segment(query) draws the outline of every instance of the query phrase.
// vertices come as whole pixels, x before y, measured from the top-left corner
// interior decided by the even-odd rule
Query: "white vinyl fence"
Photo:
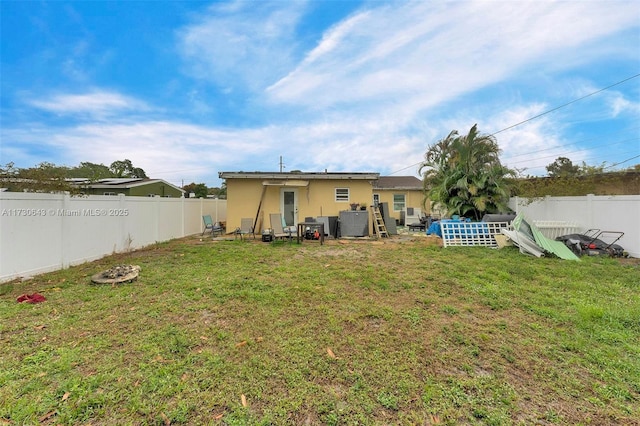
[[[544,227],[560,223],[564,224],[568,233],[582,233],[590,229],[598,229],[602,231],[623,232],[624,236],[616,243],[623,247],[632,257],[640,258],[640,195],[595,196],[591,194],[586,196],[562,197],[547,197],[531,200],[516,197],[510,200],[509,207],[518,213],[523,212],[526,218],[540,226]]]
[[[226,200],[116,196],[92,196],[73,197],[61,194],[47,194],[0,192],[0,282],[65,268],[69,266],[97,259],[109,254],[134,250],[151,244],[203,232],[203,215],[210,215],[214,221],[226,221]]]

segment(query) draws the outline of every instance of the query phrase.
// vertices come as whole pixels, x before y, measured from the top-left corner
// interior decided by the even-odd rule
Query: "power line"
[[[513,128],[560,109],[587,98],[602,92],[631,80],[635,78],[640,77],[640,73],[629,77],[612,84],[606,87],[600,89],[561,105],[534,116],[502,129],[489,135],[489,136],[493,136],[497,134]],[[390,173],[392,175],[413,167],[419,166],[423,162],[418,162],[398,170]],[[629,159],[623,162],[629,161],[634,158]],[[521,155],[527,155],[525,154],[518,154]],[[537,153],[538,151],[532,153]]]
[[[551,158],[555,157],[556,158],[560,155],[565,156],[569,154],[579,153],[579,152],[595,150],[595,148],[604,147],[609,147],[621,144],[636,139],[630,139],[613,143],[609,143],[595,147],[587,147],[574,150],[570,151],[563,151],[562,154],[554,154],[542,156],[538,156],[534,158],[526,158],[513,161],[514,158],[534,154],[538,154],[542,152],[561,148],[559,147],[554,147],[527,154],[522,154],[512,157],[507,158],[506,160],[512,160],[510,161],[504,161],[510,164],[516,164],[524,162],[529,162],[537,160]]]
[[[533,164],[526,167],[522,169],[523,171],[533,169],[544,168],[550,164],[546,162],[543,164]],[[604,169],[614,167],[618,165],[636,158],[635,156],[630,158],[604,167],[604,164],[608,163],[608,161],[604,161],[601,163]],[[583,158],[582,162],[586,164],[586,162],[591,161],[601,161],[606,157],[598,156]],[[531,162],[546,159],[552,158],[555,156],[548,156],[546,157],[537,158],[531,160]],[[638,151],[626,151],[618,155],[624,155],[631,154],[635,155]],[[578,151],[572,151],[575,152],[580,152]]]
[[[493,136],[497,134],[518,126],[525,123],[560,109],[582,100],[594,95],[602,92],[635,78],[640,77],[640,73],[622,80],[615,83],[606,87],[593,92],[579,98],[573,100],[557,107],[551,109],[527,119],[493,133],[489,136]]]
[[[601,137],[597,137],[573,142],[561,145],[548,147],[549,148],[540,149],[533,152],[527,152],[510,156],[505,158],[505,160],[511,160],[515,158],[545,152],[545,151],[558,150],[562,148],[571,147],[584,143],[602,139]],[[595,146],[589,146],[589,148],[584,149],[592,149],[605,146],[611,146],[627,142],[633,141],[639,139],[638,135],[628,139],[620,140],[616,142],[609,142]],[[616,135],[610,135],[611,138]]]
[[[617,166],[618,165],[622,164],[635,159],[638,158],[640,158],[640,154],[622,161],[611,165],[603,168],[603,170],[606,169]]]

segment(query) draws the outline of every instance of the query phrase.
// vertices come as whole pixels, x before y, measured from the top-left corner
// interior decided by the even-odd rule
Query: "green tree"
[[[570,159],[565,157],[558,157],[554,162],[546,166],[547,171],[549,176],[554,177],[566,177],[575,176],[580,174],[580,166],[574,165]]]
[[[215,196],[221,199],[226,199],[227,190],[226,185],[226,181],[222,181],[221,187],[213,187],[209,188],[208,193],[210,195]]]
[[[192,182],[191,184],[185,185],[182,189],[186,191],[186,196],[189,197],[189,194],[194,193],[196,198],[206,198],[208,194],[209,190],[205,184],[201,183],[197,184]]]
[[[509,177],[515,176],[515,172],[501,164],[499,158],[500,149],[494,136],[479,134],[476,123],[463,137],[455,130],[435,144],[428,147],[424,161],[420,164],[419,172],[423,177],[423,186],[425,193],[435,207],[442,209],[448,215],[455,214],[479,220],[486,213],[495,213],[507,211],[510,192]]]
[[[0,167],[0,172],[1,186],[9,191],[16,192],[62,192],[77,193],[78,189],[72,186],[66,179],[69,172],[69,168],[65,166],[57,166],[53,163],[43,162],[34,167],[26,169],[15,168],[14,163],[9,163],[4,167]]]
[[[111,170],[106,165],[102,164],[97,164],[89,162],[81,162],[79,166],[71,168],[68,177],[75,178],[86,178],[92,181],[97,181],[106,178],[115,177]]]
[[[580,174],[583,175],[593,175],[605,173],[606,163],[607,162],[604,162],[599,165],[589,165],[587,164],[583,161],[579,169],[580,169]]]
[[[122,160],[115,161],[110,165],[109,169],[113,175],[113,177],[117,177],[119,178],[123,177],[138,178],[148,178],[144,170],[140,168],[134,167],[130,159],[126,159]]]

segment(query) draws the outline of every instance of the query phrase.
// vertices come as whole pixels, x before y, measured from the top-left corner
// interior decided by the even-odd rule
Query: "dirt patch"
[[[637,258],[629,257],[627,258],[617,258],[617,259],[621,265],[640,267],[640,258]]]

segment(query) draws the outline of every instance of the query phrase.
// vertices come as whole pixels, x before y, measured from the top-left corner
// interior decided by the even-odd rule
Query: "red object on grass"
[[[33,293],[35,294],[24,294],[18,297],[17,300],[18,303],[24,302],[33,304],[42,302],[46,301],[46,298],[42,295],[38,293]]]

